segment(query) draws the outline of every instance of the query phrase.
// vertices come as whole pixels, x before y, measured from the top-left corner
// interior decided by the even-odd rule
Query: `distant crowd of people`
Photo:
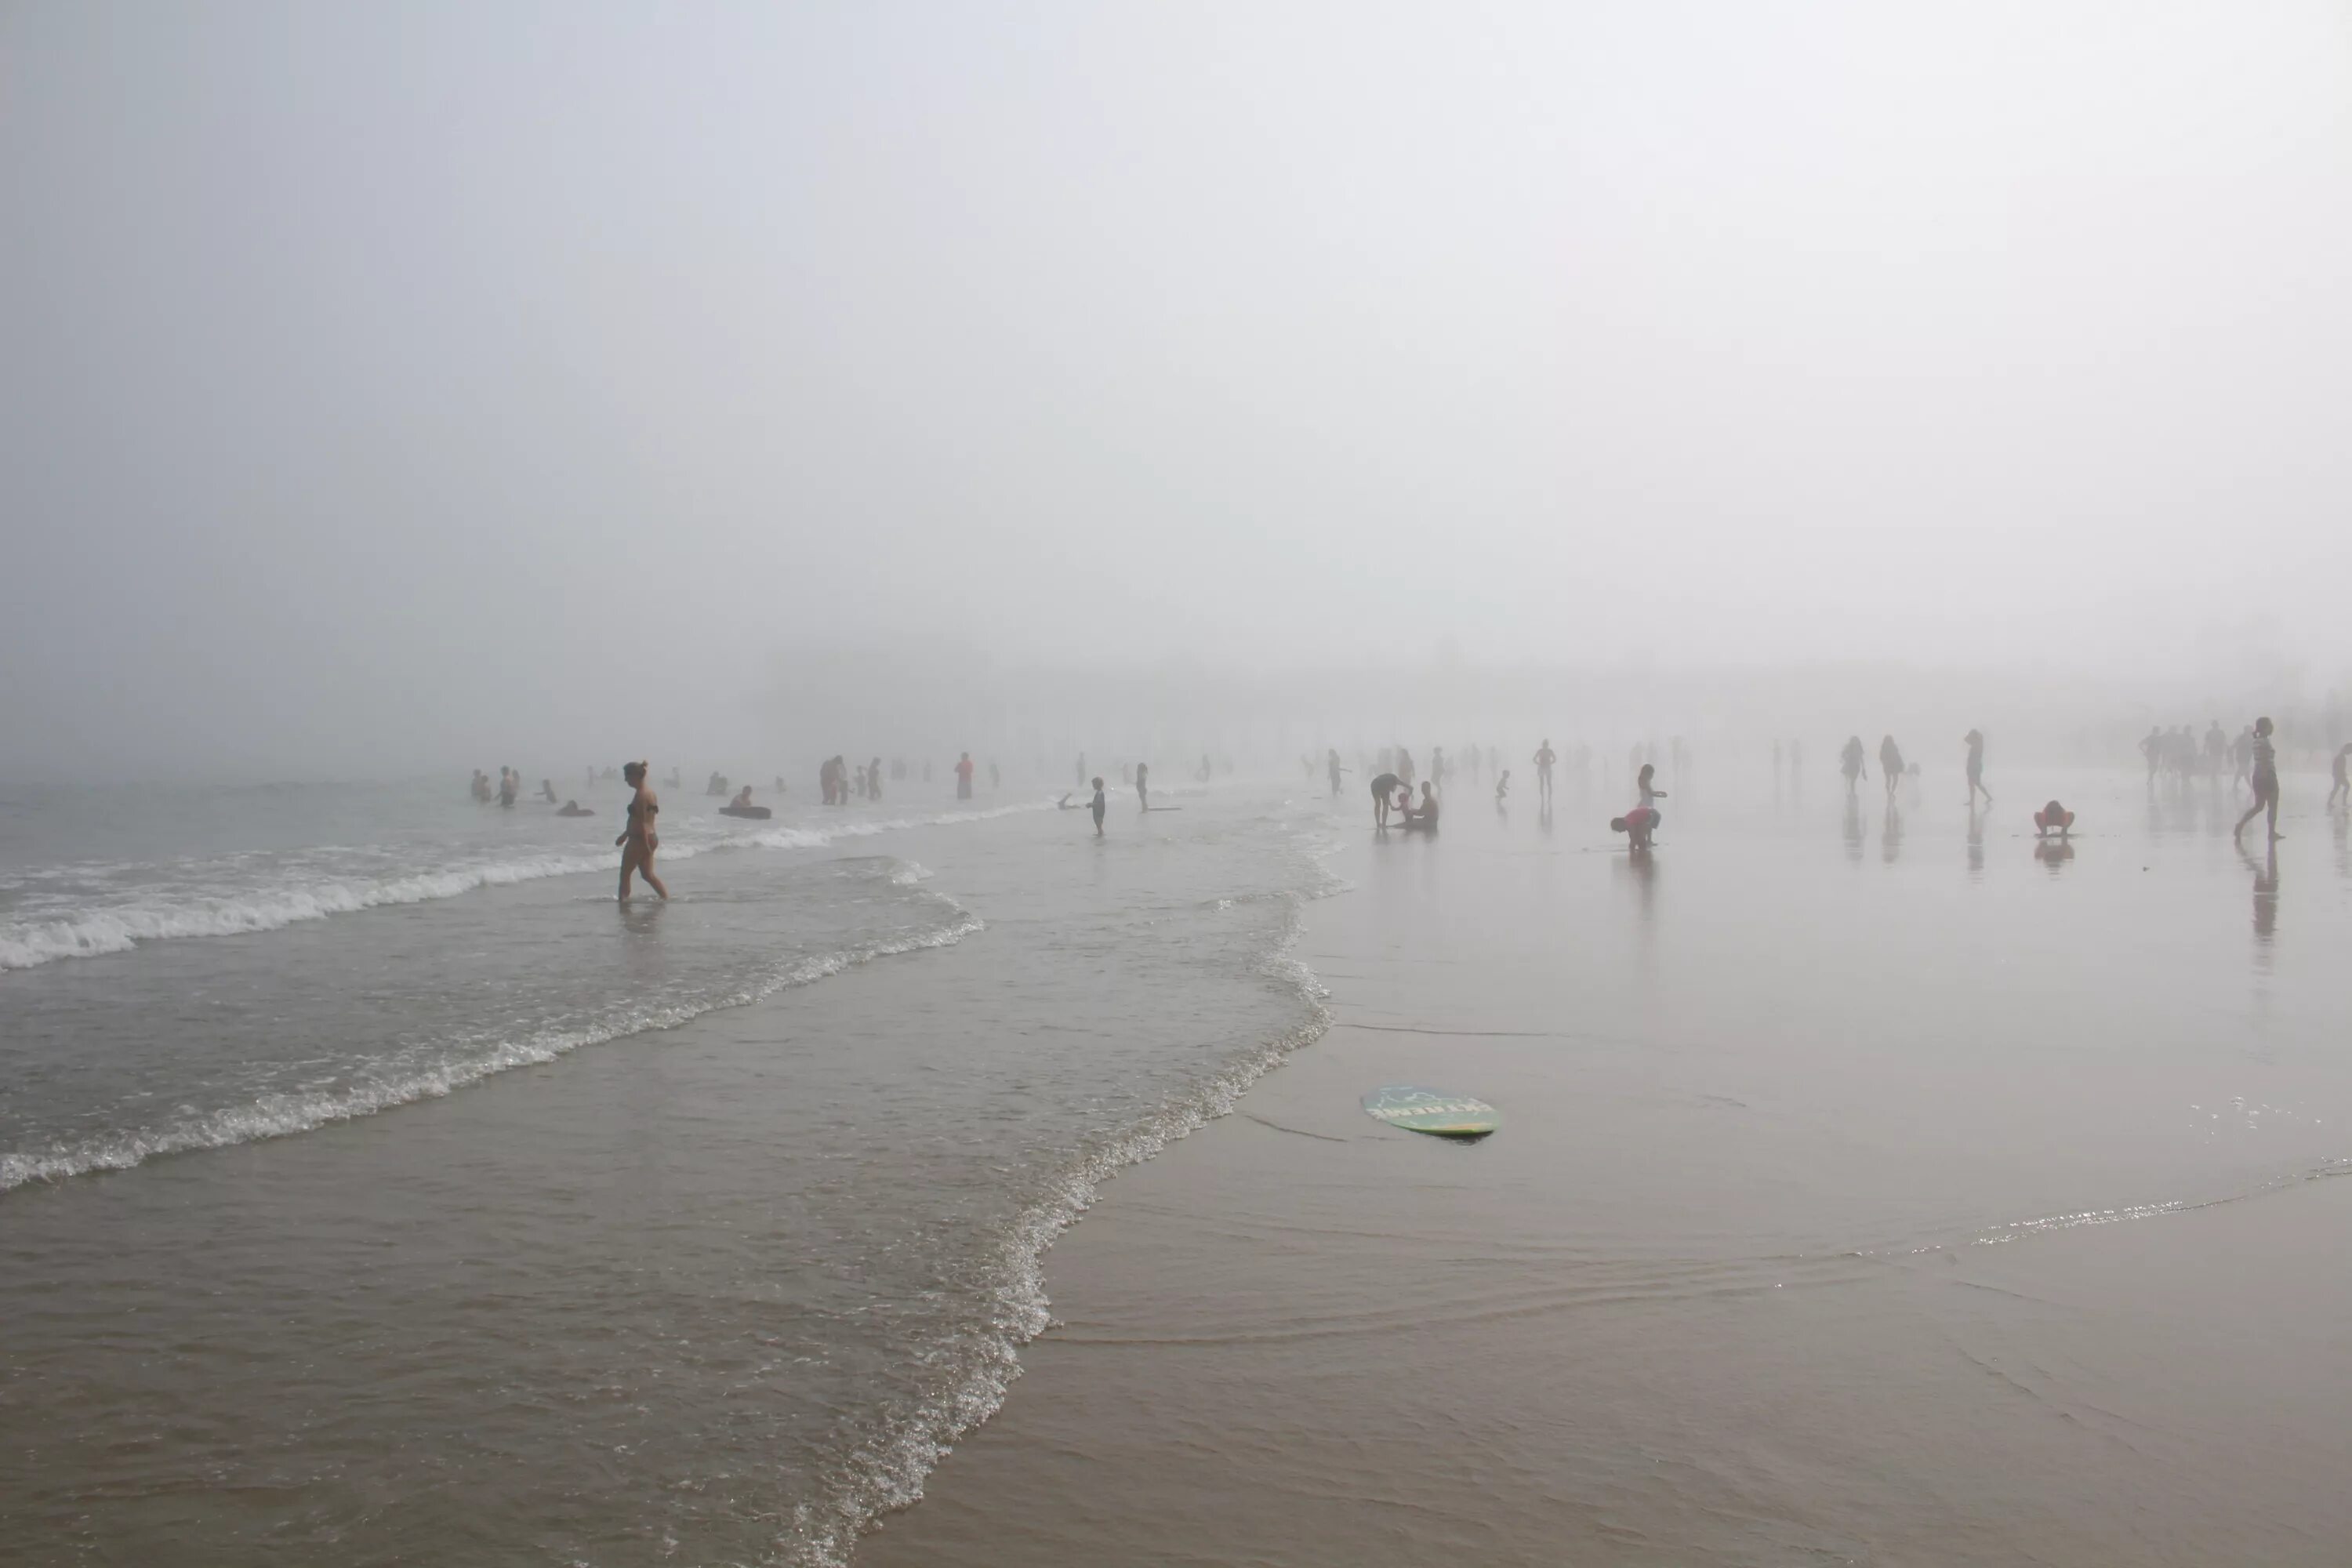
[[[2151,790],[2161,781],[2219,783],[2225,774],[2252,797],[2232,831],[2239,836],[2259,816],[2275,841],[2281,796],[2273,720],[2263,715],[2231,737],[2215,720],[2200,738],[2187,726],[2154,727],[2139,744]],[[1430,748],[1426,776],[1419,776],[1413,753],[1399,744],[1357,759],[1368,772],[1375,829],[1434,832],[1442,817],[1446,782],[1459,773],[1475,782],[1491,773],[1496,812],[1507,812],[1512,773],[1496,748],[1475,744],[1460,749],[1458,765],[1442,745]],[[655,871],[659,806],[647,763],[640,759],[617,771],[631,791],[623,834],[620,897],[625,900],[637,876],[666,900],[667,888]],[[1651,849],[1663,821],[1655,743],[1643,742],[1630,750],[1635,803],[1609,823],[1637,852]],[[884,798],[885,764],[879,756],[854,767],[837,753],[819,765],[820,799],[829,807]],[[1545,738],[1531,755],[1539,809],[1549,815],[1562,762],[1573,768],[1580,791],[1589,780],[1593,749],[1579,742],[1564,753]],[[525,789],[520,770],[502,765],[496,777],[475,769],[469,793],[478,804],[514,808]],[[1994,801],[1985,779],[1986,736],[1973,728],[1961,738],[1969,812]],[[1890,804],[1901,782],[1920,774],[1891,733],[1883,736],[1874,755]],[[1081,803],[1063,795],[1061,806],[1088,811],[1098,837],[1105,832],[1108,791],[1104,774],[1090,774],[1080,752],[1076,773],[1091,796]],[[749,784],[740,787],[714,769],[704,794],[725,800],[728,815],[765,817]],[[1850,800],[1869,778],[1870,752],[1859,735],[1849,735],[1837,758]],[[2352,743],[2345,743],[2332,754],[2329,811],[2352,809]],[[2031,814],[2037,837],[2065,837],[2075,824],[2075,813],[2053,798]],[[1139,810],[1178,809],[1153,805],[1148,763],[1121,763],[1122,784],[1134,790]],[[1801,769],[1802,744],[1794,739],[1771,742],[1775,786]],[[575,798],[560,800],[551,780],[542,779],[535,798],[562,816],[593,816]],[[972,799],[980,764],[965,751],[952,766],[958,800]],[[1335,799],[1353,768],[1331,747],[1319,763]],[[1690,749],[1676,736],[1667,749],[1677,780],[1687,775]],[[1219,770],[1218,761],[1205,752],[1194,777],[1205,783]],[[894,758],[887,774],[893,782],[909,777],[910,764]],[[589,784],[613,781],[616,770],[588,768]],[[1002,784],[999,766],[992,760],[985,768],[992,790]],[[1318,763],[1311,754],[1300,759],[1310,778]],[[929,783],[934,770],[923,763],[919,775]],[[665,783],[680,785],[674,767]]]

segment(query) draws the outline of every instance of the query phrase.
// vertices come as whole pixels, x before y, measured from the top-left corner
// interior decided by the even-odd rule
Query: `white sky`
[[[1838,656],[2174,679],[2244,658],[2296,660],[2322,683],[2352,670],[2352,8],[2341,4],[891,5],[157,5],[26,0],[0,10],[0,722],[29,751],[95,757],[476,745],[525,723],[568,739],[668,703],[723,723],[807,646],[969,648],[1016,662],[1402,663],[1450,644],[1470,660],[1767,665]]]

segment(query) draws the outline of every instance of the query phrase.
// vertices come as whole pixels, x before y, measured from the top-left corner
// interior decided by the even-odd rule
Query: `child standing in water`
[[[2252,777],[2254,801],[2233,828],[2233,837],[2242,835],[2243,827],[2257,815],[2267,811],[2268,836],[2273,841],[2282,838],[2276,828],[2280,787],[2276,771],[2272,720],[2266,715],[2256,720],[2252,731]]]
[[[1097,774],[1091,781],[1094,793],[1089,806],[1097,837],[1103,836],[1107,805],[1105,780]]]

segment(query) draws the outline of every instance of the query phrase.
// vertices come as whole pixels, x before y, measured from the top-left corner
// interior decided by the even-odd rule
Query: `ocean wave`
[[[126,952],[143,942],[185,938],[244,935],[366,910],[458,897],[485,888],[591,872],[612,873],[617,856],[606,850],[593,855],[544,854],[387,877],[317,877],[218,895],[165,893],[113,906],[65,910],[52,916],[20,917],[0,926],[0,971],[29,968],[52,962]],[[700,842],[666,842],[661,852],[665,863],[736,848],[819,849],[846,838],[986,819],[1044,808],[1047,802],[988,809],[813,826],[777,826],[743,836]]]
[[[1257,966],[1257,976],[1293,994],[1307,1007],[1304,1019],[1254,1044],[1153,1112],[1092,1142],[1046,1181],[1045,1196],[1017,1216],[996,1245],[987,1319],[930,1352],[940,1375],[931,1394],[915,1405],[895,1408],[862,1443],[830,1468],[823,1504],[800,1503],[783,1542],[783,1561],[796,1568],[846,1568],[856,1541],[888,1514],[920,1501],[924,1480],[957,1439],[994,1415],[1020,1371],[1016,1352],[1052,1322],[1044,1261],[1054,1242],[1094,1205],[1103,1182],[1234,1110],[1247,1089],[1286,1058],[1328,1031],[1328,992],[1295,952],[1310,892],[1290,894],[1283,934]]]
[[[984,928],[984,922],[941,895],[929,894],[953,912],[948,924],[919,933],[873,942],[785,964],[730,993],[632,1011],[586,1026],[541,1031],[517,1038],[463,1044],[443,1060],[387,1071],[349,1088],[321,1092],[267,1095],[245,1104],[201,1112],[159,1128],[121,1131],[66,1144],[0,1152],[0,1193],[33,1181],[56,1181],[96,1172],[129,1169],[158,1155],[214,1149],[296,1134],[445,1095],[512,1068],[541,1065],[581,1048],[635,1035],[675,1028],[714,1011],[747,1005],[783,990],[810,984],[881,958],[949,946]]]

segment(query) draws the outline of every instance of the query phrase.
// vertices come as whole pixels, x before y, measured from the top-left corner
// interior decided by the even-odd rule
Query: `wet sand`
[[[1737,819],[1677,808],[1651,862],[1633,862],[1565,805],[1554,829],[1458,812],[1439,842],[1364,834],[1332,864],[1353,889],[1314,908],[1300,953],[1328,985],[1334,1026],[1221,1120],[1118,1180],[1047,1259],[1056,1327],[1029,1346],[1007,1403],[859,1552],[865,1565],[1125,1563],[2339,1563],[2352,1524],[2340,1478],[2352,1458],[2351,1184],[2332,1179],[2352,1100],[2340,969],[2352,909],[2341,824],[2294,819],[2277,868],[2228,842],[2225,802],[2158,802],[2116,781],[2074,788],[2111,831],[2049,860],[2004,820],[1828,798]],[[1356,1100],[1388,1081],[1478,1094],[1504,1110],[1500,1133],[1464,1147],[1375,1125]]]

